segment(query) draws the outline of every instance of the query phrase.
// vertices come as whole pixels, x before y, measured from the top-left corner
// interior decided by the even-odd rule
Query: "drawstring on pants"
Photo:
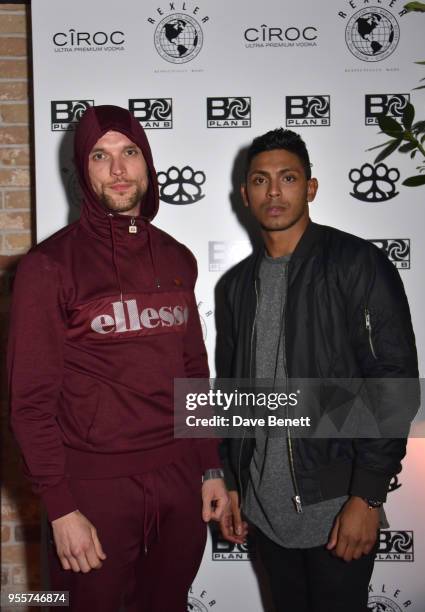
[[[144,514],[143,527],[144,549],[145,555],[147,555],[150,542],[149,537],[153,528],[155,528],[155,534],[158,541],[160,537],[160,530],[159,521],[160,517],[159,510],[159,504],[157,486],[154,473],[147,473],[137,479],[142,487],[144,499]]]

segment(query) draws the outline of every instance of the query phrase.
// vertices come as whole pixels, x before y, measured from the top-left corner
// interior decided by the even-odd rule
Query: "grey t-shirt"
[[[263,533],[278,544],[288,548],[306,548],[322,545],[326,543],[335,518],[347,498],[346,496],[303,507],[303,513],[297,513],[292,499],[295,493],[290,467],[287,440],[285,436],[268,436],[264,428],[256,428],[256,445],[250,467],[250,481],[244,502],[244,510],[249,521],[256,525]],[[259,302],[256,323],[256,370],[255,374],[257,379],[274,379],[277,373],[277,382],[284,380],[286,375],[283,356],[284,332],[283,321],[286,298],[286,280],[287,268],[290,256],[285,256],[274,259],[265,254],[259,270]]]

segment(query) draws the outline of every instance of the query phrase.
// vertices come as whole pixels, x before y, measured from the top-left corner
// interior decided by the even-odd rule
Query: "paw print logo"
[[[360,169],[355,168],[350,171],[349,178],[353,185],[353,191],[349,194],[360,201],[369,202],[385,202],[397,196],[399,192],[396,189],[396,183],[400,177],[400,171],[396,168],[389,168],[383,162],[375,166],[369,163],[364,163]]]
[[[202,185],[205,183],[206,177],[204,172],[200,170],[195,171],[189,166],[184,166],[181,170],[175,166],[171,166],[166,172],[159,172],[157,176],[159,187],[160,199],[168,204],[181,205],[194,204],[206,196],[202,191]]]

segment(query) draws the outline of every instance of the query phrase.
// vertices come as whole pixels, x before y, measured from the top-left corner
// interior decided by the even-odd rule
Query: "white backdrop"
[[[398,117],[408,96],[420,109],[425,93],[412,91],[425,71],[413,61],[425,58],[423,39],[425,16],[404,15],[401,0],[329,0],[325,3],[312,0],[283,4],[278,0],[249,3],[244,0],[210,0],[165,2],[124,0],[118,3],[102,0],[32,1],[38,240],[43,239],[78,216],[78,190],[72,163],[72,132],[81,111],[89,104],[115,104],[132,109],[146,128],[162,183],[168,172],[172,185],[163,191],[161,207],[155,223],[189,246],[197,257],[199,269],[197,296],[213,373],[214,369],[214,288],[222,273],[251,250],[248,234],[239,220],[241,205],[237,196],[238,152],[257,135],[282,125],[299,131],[307,143],[320,188],[311,211],[313,219],[378,242],[400,270],[409,298],[420,356],[421,373],[424,369],[425,337],[422,315],[425,304],[422,267],[425,253],[423,234],[425,188],[407,188],[401,185],[403,178],[416,173],[412,160],[399,154],[389,157],[379,169],[373,168],[374,153],[365,150],[383,141],[372,118],[379,111]],[[383,540],[371,583],[370,609],[385,612],[425,612],[425,587],[421,576],[425,561],[425,530],[422,518],[425,510],[423,440],[410,440],[406,465],[390,493],[387,510],[392,532]],[[247,550],[228,550],[223,543],[210,540],[190,598],[192,609],[204,612],[256,611],[264,609]],[[175,186],[179,176],[184,200],[176,202]],[[351,196],[356,185],[359,192],[370,194],[361,200]]]

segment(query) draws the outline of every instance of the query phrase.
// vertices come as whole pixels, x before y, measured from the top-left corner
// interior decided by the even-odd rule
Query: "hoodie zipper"
[[[295,494],[292,498],[293,504],[294,502],[296,512],[299,514],[303,512],[302,504],[295,472],[292,441],[291,435],[289,427],[286,428],[289,461],[290,469]],[[288,374],[286,352],[286,304],[288,296],[288,270],[290,263],[285,268],[285,303],[283,313],[283,357],[286,382],[286,387],[288,387]],[[286,408],[286,417],[289,418],[289,410],[287,405]]]
[[[254,319],[251,330],[250,349],[250,359],[249,370],[250,380],[253,380],[252,374],[253,352],[253,345],[255,329],[258,310],[258,306],[259,300],[258,294],[257,279],[255,279],[254,284],[256,299],[256,303]],[[243,436],[241,442],[238,461],[238,479],[239,487],[241,494],[241,500],[240,507],[242,510],[243,500],[243,493],[241,473],[241,462],[243,446],[245,441],[245,434],[246,430],[244,428]]]
[[[370,313],[367,307],[364,309],[365,319],[365,326],[368,333],[369,344],[370,346],[371,352],[374,358],[374,359],[378,359],[374,348],[372,336],[372,329]]]

